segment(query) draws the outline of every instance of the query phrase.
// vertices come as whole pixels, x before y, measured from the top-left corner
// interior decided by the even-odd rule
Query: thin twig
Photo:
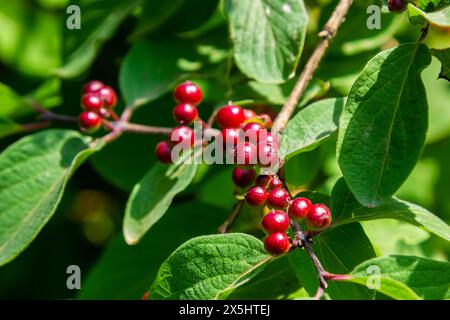
[[[353,1],[354,0],[340,0],[334,11],[323,29],[318,35],[323,39],[314,51],[312,55],[309,59],[298,79],[296,84],[288,99],[275,120],[273,125],[272,130],[278,132],[283,131],[286,126],[306,88],[324,55],[331,41],[344,19]]]
[[[244,200],[239,200],[235,205],[232,212],[222,225],[219,227],[218,232],[222,234],[227,233],[234,223],[239,214],[240,211],[244,203]]]
[[[207,127],[210,128],[213,126],[215,118],[216,118],[218,111],[217,109],[213,111],[209,118],[207,122]]]
[[[127,123],[122,123],[121,128],[122,132],[132,132],[148,134],[156,134],[167,135],[171,132],[172,128],[162,127],[149,126],[125,122]]]

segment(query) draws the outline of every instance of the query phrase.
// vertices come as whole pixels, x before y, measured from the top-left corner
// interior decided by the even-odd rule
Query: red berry
[[[268,205],[269,205],[275,208],[282,209],[286,208],[291,200],[289,193],[286,189],[282,188],[277,188],[279,189],[271,190],[269,193],[267,199]]]
[[[266,214],[263,218],[261,224],[261,225],[265,232],[269,234],[277,232],[283,232],[287,230],[290,224],[290,220],[288,216],[284,211],[278,210],[273,210]]]
[[[236,145],[236,147],[234,151],[234,156],[235,164],[243,166],[249,166],[256,165],[257,163],[258,155],[257,148],[254,144],[247,142],[241,142]]]
[[[404,0],[388,0],[388,7],[391,12],[398,12],[402,11],[406,8],[407,4],[408,3]]]
[[[102,117],[101,119],[100,115],[95,112],[91,111],[84,111],[80,113],[79,118],[79,124],[82,129],[83,130],[90,133],[94,132],[100,128],[102,121]]]
[[[319,230],[329,225],[331,221],[331,213],[329,209],[326,205],[322,204],[314,204],[316,205],[312,205],[308,213],[306,220],[308,226],[313,230]]]
[[[189,81],[187,81],[177,86],[174,91],[174,98],[177,103],[188,103],[196,105],[198,105],[201,101],[203,97],[202,91],[201,91],[200,87],[193,83]]]
[[[252,111],[254,110],[248,109],[244,109],[244,116],[245,120],[250,120],[256,118],[257,116],[256,112]]]
[[[99,94],[94,92],[83,94],[81,103],[83,108],[87,110],[94,111],[99,111],[103,106],[103,101]]]
[[[268,144],[277,147],[279,146],[279,139],[275,134],[267,131],[265,135],[261,135],[261,142],[263,142],[266,144]]]
[[[178,105],[173,109],[173,115],[176,121],[181,124],[184,125],[188,125],[190,124],[197,119],[198,115],[198,110],[196,106],[192,104],[188,103],[182,103]]]
[[[246,141],[249,141],[255,144],[258,144],[261,139],[261,136],[266,136],[263,134],[263,130],[265,130],[264,126],[259,123],[255,122],[251,122],[246,124],[245,124],[242,129],[243,130]]]
[[[156,145],[155,152],[156,156],[160,162],[167,164],[168,164],[172,163],[171,154],[171,147],[168,141],[161,141]]]
[[[308,214],[312,207],[312,204],[310,200],[306,198],[302,197],[293,200],[289,208],[288,212],[291,217],[295,219],[302,220],[306,218]]]
[[[96,80],[92,80],[85,84],[85,85],[83,88],[83,93],[90,93],[99,91],[105,85],[100,81]]]
[[[236,166],[233,170],[232,175],[232,179],[235,185],[242,188],[248,187],[253,181],[255,177],[256,173],[254,169],[244,169],[237,167]]]
[[[248,190],[245,196],[245,198],[248,204],[252,206],[257,206],[255,207],[261,206],[265,203],[267,196],[267,191],[263,188],[258,186],[254,186]]]
[[[220,127],[223,128],[239,128],[242,123],[244,122],[245,118],[244,112],[242,108],[238,106],[232,105],[226,105],[219,109],[219,110],[217,114],[217,121]]]
[[[241,140],[240,133],[241,133],[240,129],[234,128],[228,128],[226,129],[222,129],[222,136],[224,147],[231,149],[235,150],[234,149],[236,146]]]
[[[277,232],[271,234],[267,236],[264,242],[265,249],[271,254],[274,255],[278,255],[286,253],[289,250],[290,246],[290,241],[288,237],[285,233],[281,232]]]
[[[174,146],[179,144],[182,143],[186,145],[193,146],[195,141],[195,138],[194,131],[192,128],[185,126],[180,126],[173,128],[169,136],[171,144]]]
[[[270,191],[271,190],[272,190],[280,188],[283,186],[283,183],[279,177],[275,176],[271,179],[271,180],[268,187]]]
[[[259,175],[256,179],[256,185],[260,186],[264,188],[266,188],[268,187],[270,182],[272,178],[270,175]]]
[[[150,292],[148,291],[144,293],[142,297],[142,300],[148,300],[148,297]]]
[[[275,165],[279,162],[278,153],[278,146],[267,144],[267,143],[263,141],[258,144],[257,150],[258,148],[258,162],[261,166],[266,167],[270,167]]]
[[[104,103],[107,108],[114,108],[117,103],[117,96],[115,90],[109,86],[103,86],[98,92]]]

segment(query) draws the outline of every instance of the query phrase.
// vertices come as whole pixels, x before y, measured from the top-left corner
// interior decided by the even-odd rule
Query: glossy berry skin
[[[399,12],[403,11],[406,7],[407,6],[407,2],[404,0],[388,0],[388,7],[391,12]]]
[[[326,205],[322,204],[316,204],[311,206],[311,208],[308,213],[306,220],[308,227],[312,230],[318,230],[322,229],[330,224],[331,220],[331,213],[329,209]]]
[[[222,129],[222,135],[223,143],[225,147],[229,147],[234,149],[236,146],[241,140],[240,133],[240,129],[234,128],[229,128],[225,129]]]
[[[236,145],[236,147],[234,151],[234,156],[235,164],[246,167],[255,165],[257,164],[258,154],[257,148],[254,144],[247,142],[241,142]]]
[[[264,135],[261,130],[265,130],[264,126],[262,124],[255,122],[252,122],[245,124],[242,129],[244,133],[245,139],[250,142],[256,144],[258,144],[261,139],[260,137]]]
[[[180,126],[173,128],[169,136],[170,138],[170,143],[171,143],[173,147],[181,143],[185,144],[187,146],[193,146],[195,141],[195,138],[194,131],[192,128],[185,126]]]
[[[283,183],[279,177],[275,176],[274,176],[271,180],[268,186],[269,190],[273,190],[276,189],[283,187]]]
[[[161,141],[156,145],[155,152],[157,159],[161,162],[165,164],[170,164],[172,163],[171,154],[171,147],[168,141]]]
[[[313,205],[309,199],[302,197],[293,200],[289,208],[288,212],[290,217],[292,218],[300,221],[306,218]]]
[[[245,121],[253,119],[257,117],[256,111],[255,113],[253,110],[249,109],[244,109],[244,115]]]
[[[79,118],[79,124],[83,131],[89,132],[90,133],[94,132],[100,128],[102,121],[102,119],[100,115],[95,112],[91,111],[84,111],[80,113]]]
[[[244,122],[245,118],[244,112],[242,108],[238,106],[232,105],[227,105],[220,108],[217,114],[217,118],[216,118],[218,123],[221,128],[239,128],[242,123]]]
[[[258,186],[254,186],[248,190],[245,196],[245,198],[247,202],[250,206],[254,206],[257,207],[261,206],[265,203],[267,196],[267,191],[263,188]]]
[[[190,124],[197,119],[198,115],[198,110],[196,106],[192,104],[188,103],[181,103],[176,106],[173,110],[173,115],[175,119],[179,124],[184,125],[188,125]]]
[[[82,98],[81,102],[82,106],[85,110],[94,111],[99,111],[103,108],[104,104],[103,100],[102,99],[98,93],[92,92],[91,93],[87,93],[82,96]]]
[[[290,242],[288,237],[285,233],[281,232],[278,232],[268,235],[264,241],[264,246],[267,252],[268,251],[270,254],[275,255],[280,255],[285,253],[289,251],[290,246]]]
[[[268,205],[274,208],[281,209],[282,209],[286,208],[289,204],[291,200],[289,193],[286,189],[282,188],[277,188],[279,189],[271,190],[269,193],[267,197],[267,201]]]
[[[187,81],[177,86],[174,91],[174,98],[177,103],[189,103],[194,105],[198,105],[202,100],[203,99],[203,95],[201,90],[200,87],[193,83],[189,81]]]
[[[257,172],[253,169],[244,169],[237,167],[236,166],[233,170],[232,175],[232,179],[235,185],[241,188],[245,188],[252,184],[254,180],[256,173]]]
[[[103,86],[98,92],[104,103],[106,108],[113,108],[116,106],[117,102],[117,95],[114,89],[108,86]]]
[[[279,147],[279,139],[275,134],[270,132],[266,132],[266,134],[261,136],[261,143],[264,143],[272,146]]]
[[[261,224],[262,227],[265,232],[269,234],[279,232],[283,232],[287,230],[290,224],[290,220],[288,216],[284,211],[278,210],[273,210],[266,214],[263,218]]]
[[[83,87],[83,91],[84,95],[86,93],[98,92],[104,85],[101,81],[96,80],[92,80],[85,84],[85,86]]]
[[[258,151],[258,164],[264,167],[270,167],[275,165],[279,162],[278,155],[278,146],[267,144],[264,142],[260,142],[257,147]]]
[[[256,185],[260,186],[267,189],[268,186],[271,181],[272,177],[269,175],[259,175],[256,179]]]

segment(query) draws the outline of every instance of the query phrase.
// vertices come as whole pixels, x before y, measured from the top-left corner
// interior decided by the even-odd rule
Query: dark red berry
[[[270,182],[272,178],[272,176],[268,175],[259,175],[256,179],[256,185],[260,186],[264,188],[266,188],[268,187]]]
[[[272,190],[283,187],[283,183],[279,177],[275,176],[271,179],[271,180],[268,186],[269,190]]]
[[[117,102],[117,95],[114,89],[109,86],[103,86],[98,92],[104,103],[106,108],[113,108],[116,106]]]
[[[247,187],[252,184],[256,174],[256,171],[253,169],[244,169],[237,167],[236,166],[233,170],[232,175],[232,179],[235,185],[239,187],[243,188]]]
[[[312,207],[312,204],[310,200],[306,198],[302,197],[293,200],[289,208],[288,212],[289,214],[293,219],[302,220],[306,218],[308,214]]]
[[[173,146],[177,145],[181,143],[185,144],[187,146],[193,146],[195,141],[195,136],[194,131],[192,128],[185,126],[180,126],[173,128],[169,136],[170,137],[170,141]]]
[[[329,225],[331,221],[331,213],[329,209],[326,205],[322,204],[314,204],[316,205],[312,205],[308,213],[306,220],[308,227],[313,230],[319,230]]]
[[[251,122],[246,124],[245,124],[242,129],[244,133],[245,140],[251,142],[255,144],[258,144],[261,139],[260,137],[265,135],[262,133],[266,130],[262,124],[255,122]]]
[[[188,103],[196,105],[198,105],[201,101],[203,97],[202,91],[201,91],[200,87],[193,83],[189,81],[187,81],[177,86],[174,91],[174,98],[177,103]]]
[[[198,115],[198,110],[196,106],[192,104],[188,103],[182,103],[178,105],[173,109],[173,115],[176,121],[181,124],[184,125],[188,125],[190,124],[197,119]]]
[[[286,253],[289,250],[290,246],[290,241],[288,237],[285,233],[281,232],[277,232],[271,234],[267,236],[264,242],[265,249],[271,254],[274,255],[278,255]]]
[[[171,147],[168,141],[161,141],[156,145],[155,152],[156,156],[160,162],[167,164],[171,164],[172,163],[171,154]]]
[[[265,232],[269,234],[277,232],[283,232],[287,230],[290,224],[290,220],[288,216],[284,211],[278,210],[273,210],[266,214],[263,218],[261,224],[261,225]]]
[[[244,109],[244,115],[245,121],[253,119],[257,117],[256,111],[255,113],[253,110],[249,109]]]
[[[273,145],[271,144],[267,144],[267,143],[263,141],[258,144],[257,150],[258,148],[258,162],[261,166],[266,167],[270,167],[275,165],[278,164],[279,160],[278,155],[278,146]]]
[[[241,132],[240,129],[234,128],[229,128],[227,129],[222,129],[222,137],[224,146],[230,149],[234,149],[239,142],[241,141],[241,137],[240,136]]]
[[[403,11],[406,7],[407,5],[407,1],[403,0],[388,0],[388,7],[391,12],[399,12]]]
[[[286,189],[282,188],[277,188],[279,189],[271,190],[269,193],[267,197],[267,202],[270,206],[278,209],[282,209],[286,208],[291,200],[289,193]]]
[[[254,144],[247,142],[241,142],[236,145],[236,147],[234,151],[234,156],[235,164],[243,166],[252,166],[257,164],[258,154],[257,148]]]
[[[92,80],[85,84],[85,85],[83,88],[83,93],[90,93],[99,91],[105,85],[100,81],[96,80]]]
[[[265,135],[261,135],[261,142],[265,143],[266,144],[274,146],[278,148],[279,144],[279,139],[274,133],[268,132],[266,130]]]
[[[267,191],[263,188],[258,186],[254,186],[248,190],[245,196],[245,198],[248,204],[252,206],[257,206],[255,207],[261,206],[265,203],[267,196]]]
[[[90,133],[94,132],[100,128],[102,121],[102,119],[100,115],[95,112],[91,111],[84,111],[80,113],[79,118],[79,124],[82,130]]]
[[[239,128],[242,123],[244,122],[245,118],[244,112],[242,108],[238,106],[232,105],[226,105],[219,109],[219,110],[217,114],[217,121],[220,127],[223,128]]]
[[[81,103],[83,108],[87,110],[94,111],[98,111],[102,108],[104,104],[102,99],[99,94],[94,92],[83,94]]]

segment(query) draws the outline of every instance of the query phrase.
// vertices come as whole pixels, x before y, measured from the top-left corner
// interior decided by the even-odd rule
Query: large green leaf
[[[372,245],[359,224],[355,223],[340,227],[321,234],[314,238],[314,243],[313,247],[324,268],[329,272],[340,274],[346,274],[359,264],[376,256],[375,255]],[[300,282],[303,285],[310,295],[314,295],[318,286],[317,274],[305,250],[296,250],[288,256]],[[332,299],[374,299],[374,293],[367,289],[345,283],[329,281],[329,286],[326,292]]]
[[[151,169],[134,188],[131,194],[127,204],[124,220],[123,230],[126,241],[130,244],[134,244],[138,242],[147,231],[162,217],[169,207],[176,195],[188,187],[195,175],[197,168],[197,164],[186,164],[167,166],[159,163],[154,165]]]
[[[433,55],[440,60],[441,64],[441,68],[440,77],[450,81],[450,48],[445,48],[447,49],[440,49],[442,50],[434,49],[431,50],[431,54]]]
[[[325,141],[332,134],[336,131],[341,113],[345,102],[345,98],[331,98],[318,101],[306,107],[296,114],[289,122],[283,134],[279,151],[281,159],[289,158],[299,153],[312,150]]]
[[[410,3],[408,6],[408,11],[410,22],[413,24],[424,25],[428,23],[432,25],[437,26],[443,28],[450,28],[450,5],[441,9],[437,11],[431,12],[425,12],[420,9],[414,5]]]
[[[417,6],[421,9],[427,12],[436,10],[443,6],[450,5],[450,0],[419,0]]]
[[[420,75],[421,71],[432,61],[427,48],[423,45],[413,44],[404,44],[394,48],[383,51],[374,57],[366,66],[353,86],[341,116],[337,149],[339,165],[350,188],[359,202],[366,206],[372,207],[380,205],[394,194],[410,174],[420,155],[424,144],[427,130],[428,109],[426,95]]]
[[[262,242],[250,235],[237,233],[231,234],[203,236],[189,240],[172,253],[162,265],[150,290],[149,299],[200,299],[204,300],[225,298],[237,287],[250,279],[257,274],[272,257],[266,253]]]
[[[299,60],[303,47],[308,20],[308,15],[302,0],[256,0],[252,1],[232,0],[227,0],[224,5],[229,18],[230,33],[234,48],[234,56],[239,69],[248,76],[262,82],[274,83],[283,82],[292,76]]]
[[[75,5],[79,6],[81,13],[81,29],[72,29],[64,28],[64,65],[55,71],[61,77],[69,78],[76,77],[86,71],[94,60],[104,43],[110,39],[122,22],[131,12],[137,6],[138,0],[117,0],[113,1],[105,0],[79,0],[75,1],[71,1],[71,5]]]
[[[7,263],[20,253],[30,243],[51,217],[60,201],[69,178],[80,164],[94,151],[89,145],[91,139],[82,135],[78,132],[65,130],[48,130],[24,138],[7,148],[0,156],[0,265]]]
[[[450,298],[450,263],[410,256],[387,256],[373,259],[365,262],[355,268],[351,273],[351,278],[349,281],[367,286],[369,283],[371,288],[395,299],[405,300],[428,299],[433,300]]]
[[[333,221],[331,227],[336,227],[340,225],[357,221],[389,218],[402,220],[420,227],[445,239],[450,241],[450,227],[442,220],[427,210],[419,206],[409,202],[395,198],[388,199],[382,206],[374,208],[368,208],[358,203],[346,184],[344,179],[340,179],[333,188],[332,195],[331,208],[333,215]]]
[[[141,242],[134,246],[127,245],[122,234],[118,235],[108,246],[83,283],[79,298],[84,299],[140,299],[149,288],[154,280],[160,266],[175,249],[186,241],[196,236],[214,233],[226,217],[229,212],[207,204],[192,201],[171,206],[159,223],[152,228],[152,232],[145,235]],[[167,235],[170,229],[170,236]]]

